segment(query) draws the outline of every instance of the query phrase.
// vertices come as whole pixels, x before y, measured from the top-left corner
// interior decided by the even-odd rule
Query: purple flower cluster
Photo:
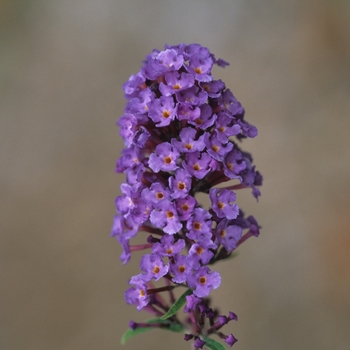
[[[244,109],[231,92],[221,80],[214,80],[211,71],[214,64],[224,67],[229,63],[215,57],[208,49],[198,44],[181,44],[176,46],[166,46],[163,51],[155,50],[147,56],[139,73],[132,75],[123,86],[127,102],[124,114],[119,120],[120,132],[126,147],[117,163],[116,171],[125,173],[126,181],[121,187],[121,194],[115,201],[117,210],[112,229],[112,236],[116,236],[123,249],[121,260],[125,263],[129,261],[132,251],[146,249],[150,251],[142,257],[140,264],[141,273],[129,279],[131,287],[125,293],[126,302],[134,305],[139,309],[152,307],[156,300],[152,282],[164,278],[167,284],[162,290],[170,290],[175,286],[185,286],[193,291],[185,310],[193,310],[203,304],[203,298],[208,297],[212,289],[218,288],[221,282],[220,274],[210,269],[208,265],[229,256],[238,245],[250,236],[259,234],[259,226],[252,216],[246,217],[236,203],[236,195],[234,191],[243,188],[250,188],[257,199],[260,194],[258,187],[262,184],[262,177],[253,164],[251,155],[241,150],[237,143],[244,138],[257,136],[257,129],[244,120]],[[130,245],[130,241],[140,231],[150,233],[144,245]],[[198,192],[208,193],[211,203],[209,210],[203,208],[196,198]],[[236,180],[236,184],[219,188],[215,186],[230,180]],[[227,343],[234,343],[231,336]],[[196,306],[190,306],[196,299]]]

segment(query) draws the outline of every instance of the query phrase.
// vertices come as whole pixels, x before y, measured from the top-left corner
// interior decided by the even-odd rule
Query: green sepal
[[[165,320],[176,314],[181,308],[183,306],[186,304],[186,296],[191,295],[193,291],[190,289],[189,289],[181,295],[174,303],[166,313],[160,318],[163,320]]]
[[[180,324],[176,323],[172,323],[168,321],[164,320],[160,318],[156,318],[148,320],[144,322],[148,324],[157,323],[162,323],[167,325],[167,327],[155,328],[157,327],[143,327],[137,328],[134,330],[129,328],[123,335],[121,339],[121,343],[123,346],[126,342],[128,340],[132,337],[136,335],[144,333],[155,329],[159,329],[166,330],[179,333],[184,331],[184,327]]]
[[[205,341],[207,342],[203,345],[206,347],[211,350],[226,350],[225,346],[223,345],[217,341],[210,338],[203,338],[204,342]]]

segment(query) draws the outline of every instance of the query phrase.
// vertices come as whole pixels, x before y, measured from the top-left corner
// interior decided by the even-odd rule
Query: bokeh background
[[[124,267],[119,262],[120,246],[109,236],[114,210],[114,198],[118,195],[123,176],[114,173],[114,165],[123,146],[115,123],[125,107],[121,85],[132,74],[137,72],[145,55],[155,48],[161,49],[165,43],[198,42],[232,64],[227,68],[214,70],[215,78],[222,78],[245,107],[247,120],[259,128],[259,136],[242,146],[253,153],[257,166],[265,179],[259,204],[247,194],[239,194],[239,203],[244,210],[256,216],[263,227],[260,238],[252,238],[242,245],[236,259],[217,267],[223,277],[222,286],[213,293],[215,302],[224,314],[231,310],[238,314],[239,320],[225,328],[239,339],[234,349],[285,350],[348,350],[350,342],[350,114],[350,3],[346,0],[216,0],[152,0],[72,0],[0,0],[0,221],[1,233],[0,348],[4,350],[189,349],[181,335],[156,331],[132,339],[122,348],[119,338],[127,328],[129,319],[140,321],[149,316],[125,304],[123,297],[129,276],[138,273],[138,257]]]

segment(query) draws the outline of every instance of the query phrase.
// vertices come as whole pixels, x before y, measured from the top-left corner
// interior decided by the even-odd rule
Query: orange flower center
[[[197,247],[196,249],[196,253],[199,255],[201,255],[204,251],[205,250],[201,247]]]
[[[184,265],[180,265],[178,268],[178,271],[181,273],[183,273],[186,269]]]
[[[164,158],[164,163],[169,164],[172,162],[172,158],[169,156],[168,156]]]
[[[200,230],[201,226],[201,223],[197,222],[196,221],[193,225],[193,226],[195,230]]]
[[[219,151],[219,147],[215,145],[214,145],[211,147],[214,152],[218,152]]]
[[[183,204],[181,207],[181,208],[183,211],[187,211],[189,208],[188,204]]]
[[[226,230],[222,230],[219,235],[221,236],[219,237],[225,237],[226,235]]]
[[[169,219],[174,217],[174,213],[170,211],[167,211],[166,214]]]
[[[164,118],[168,118],[170,115],[171,114],[170,111],[166,110],[164,110],[162,114],[162,115]]]
[[[179,182],[177,187],[178,187],[179,190],[184,190],[186,187],[185,183],[181,182]]]
[[[159,200],[164,198],[164,194],[161,192],[157,192],[156,195],[157,199],[159,199]]]
[[[200,284],[204,285],[205,283],[206,285],[207,278],[206,280],[206,276],[201,276],[198,280]]]
[[[199,164],[197,162],[194,166],[193,164],[193,168],[196,172],[197,171],[201,170],[201,168]]]

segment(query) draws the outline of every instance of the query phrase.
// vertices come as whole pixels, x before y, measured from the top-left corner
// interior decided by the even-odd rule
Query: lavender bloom
[[[147,289],[145,281],[142,279],[141,275],[138,275],[131,278],[129,283],[135,286],[130,288],[125,292],[125,300],[128,304],[132,304],[136,305],[137,309],[140,311],[143,307],[147,305],[149,301],[149,297],[147,294]]]
[[[172,191],[173,191],[171,195],[173,199],[180,198],[185,198],[188,194],[191,188],[192,179],[190,175],[183,169],[179,169],[175,172],[175,176],[170,177],[169,180],[169,186]]]
[[[209,195],[212,203],[212,207],[216,214],[221,218],[235,219],[238,215],[239,211],[238,205],[234,203],[236,199],[236,196],[234,192],[226,189],[220,190],[216,188],[210,189]]]
[[[156,205],[160,204],[163,200],[170,200],[170,198],[171,192],[162,184],[158,182],[154,183],[148,188],[143,189],[141,193],[142,197],[145,201],[146,202],[156,206]]]
[[[226,250],[227,251],[231,251],[235,248],[236,248],[237,241],[241,238],[242,234],[242,227],[237,225],[230,225],[228,219],[225,219],[221,220],[216,229],[216,243],[221,244],[223,245]]]
[[[190,294],[192,295],[186,296],[186,305],[184,309],[184,312],[189,313],[187,312],[193,311],[195,310],[197,306],[201,301],[201,299],[194,294]]]
[[[207,104],[202,104],[200,107],[201,112],[199,117],[193,121],[189,119],[189,123],[202,129],[203,130],[205,130],[213,126],[216,120],[217,116],[212,112],[212,108]]]
[[[179,73],[176,71],[171,71],[173,72],[166,73],[164,77],[167,84],[164,84],[162,81],[160,84],[159,89],[163,96],[170,96],[176,92],[181,91],[190,87],[193,86],[194,82],[194,78],[192,74],[184,73]]]
[[[181,130],[180,135],[179,134],[181,142],[176,139],[172,139],[172,144],[176,147],[179,152],[187,153],[191,153],[197,151],[201,151],[205,148],[204,139],[204,135],[202,135],[197,139],[199,140],[195,140],[197,132],[195,129],[189,127]]]
[[[174,204],[170,201],[164,200],[163,204],[152,211],[150,216],[150,220],[153,225],[158,228],[162,228],[166,234],[172,234],[176,233],[182,229],[182,225],[180,221]]]
[[[155,327],[182,326],[188,330],[184,340],[192,340],[196,348],[202,348],[211,334],[216,334],[231,347],[237,340],[233,335],[221,333],[221,328],[237,316],[231,312],[228,316],[221,315],[209,306],[211,290],[218,288],[221,282],[220,273],[210,270],[208,266],[225,259],[250,236],[258,236],[260,227],[253,216],[245,216],[236,203],[236,190],[250,188],[254,197],[260,196],[259,188],[262,184],[262,176],[255,168],[252,156],[238,147],[236,141],[257,136],[257,128],[244,120],[244,110],[241,104],[221,80],[214,80],[211,72],[214,64],[223,67],[229,65],[226,61],[217,58],[206,48],[198,44],[181,44],[173,46],[168,45],[162,50],[153,50],[145,59],[139,73],[132,75],[123,87],[127,101],[124,113],[118,122],[125,147],[116,165],[116,172],[124,172],[126,180],[120,187],[122,193],[115,199],[116,213],[110,235],[117,239],[123,249],[120,258],[124,264],[129,261],[133,252],[146,250],[140,260],[140,272],[129,280],[130,287],[125,293],[125,301],[159,317],[161,310],[168,310],[172,307],[158,293],[169,292],[169,300],[175,300],[171,290],[177,286],[187,288],[185,312],[189,316],[183,323],[176,317],[167,318],[167,323],[151,324]],[[207,194],[210,200],[210,208],[205,210],[197,198],[198,193]],[[148,233],[143,244],[131,244],[139,231]],[[132,323],[131,328],[150,327],[149,323]],[[236,179],[237,184],[222,186],[226,181]],[[159,281],[156,288],[153,281]]]
[[[225,84],[220,80],[214,80],[216,81],[207,82],[203,82],[200,84],[203,89],[207,92],[208,96],[212,98],[216,98],[220,97],[221,93],[224,89],[225,88]]]
[[[207,82],[212,80],[211,70],[213,65],[213,60],[209,53],[210,52],[206,52],[200,51],[202,52],[198,52],[195,54],[190,56],[189,62],[189,66],[185,66],[188,71],[188,72],[192,73],[197,81],[203,82]]]
[[[224,112],[219,112],[218,115],[215,131],[218,139],[223,143],[227,143],[228,141],[228,137],[238,135],[241,131],[241,126],[237,123],[235,123],[235,119],[233,118],[228,114]]]
[[[145,274],[141,276],[144,281],[148,281],[152,279],[158,280],[165,275],[168,271],[168,265],[165,265],[161,258],[158,254],[147,254],[142,257],[140,264],[141,270],[145,272]]]
[[[190,218],[187,222],[187,226],[186,226],[188,230],[187,237],[193,240],[198,240],[200,241],[210,239],[212,235],[211,230],[212,223],[210,214],[207,210],[200,208],[196,208]]]
[[[179,239],[175,244],[173,235],[165,235],[161,238],[160,243],[155,243],[152,248],[152,252],[161,256],[173,257],[179,254],[181,251],[185,246],[185,242],[183,239]]]
[[[205,144],[207,148],[207,152],[215,159],[218,161],[222,161],[226,155],[227,154],[231,151],[233,147],[233,143],[230,142],[225,144],[221,141],[219,139],[216,135],[210,136],[209,137],[209,133],[205,133]]]
[[[173,275],[172,281],[176,283],[183,283],[187,280],[187,276],[191,273],[192,269],[192,265],[190,259],[189,260],[187,256],[182,255],[178,255],[174,260],[170,262],[170,265],[169,270]]]
[[[194,294],[198,297],[202,298],[208,296],[210,292],[210,290],[218,288],[221,283],[221,277],[219,273],[214,271],[212,273],[209,268],[204,266],[200,268],[192,275],[187,278],[188,285],[194,290]]]
[[[170,171],[174,170],[178,168],[177,164],[177,160],[179,156],[179,152],[169,143],[166,142],[161,144],[157,145],[155,152],[150,155],[149,162],[149,167],[157,174],[160,170],[165,171]]]
[[[182,164],[183,168],[192,176],[197,177],[195,178],[201,179],[206,175],[207,175],[210,170],[209,164],[211,160],[211,158],[208,154],[204,153],[196,152],[192,152],[194,153],[187,153],[186,155],[186,159]]]
[[[194,210],[194,209],[197,204],[197,202],[194,197],[190,196],[187,196],[187,197],[176,200],[176,207],[181,221],[185,221],[189,219]]]
[[[153,121],[156,125],[157,127],[166,126],[170,124],[172,120],[174,120],[176,112],[176,107],[174,104],[173,98],[171,96],[167,97],[166,96],[162,96],[158,99],[156,99],[151,103],[148,115]]]
[[[207,102],[208,96],[208,95],[206,91],[195,85],[192,87],[179,92],[176,95],[178,102],[185,103],[187,103],[193,106],[198,106],[202,105]]]
[[[231,348],[237,341],[237,340],[231,333],[229,336],[225,337],[225,341]]]
[[[202,240],[197,242],[192,245],[188,253],[188,257],[192,260],[190,260],[194,267],[197,268],[202,264],[202,265],[206,265],[211,259],[214,255],[213,251],[217,246],[212,240],[208,239],[204,239]]]

